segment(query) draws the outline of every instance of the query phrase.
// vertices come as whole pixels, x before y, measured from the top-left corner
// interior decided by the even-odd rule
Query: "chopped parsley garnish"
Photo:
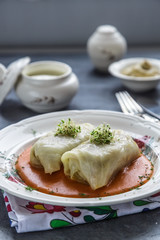
[[[74,138],[78,135],[77,134],[81,132],[81,128],[80,126],[76,126],[76,125],[70,118],[66,121],[65,120],[61,120],[61,121],[58,125],[58,127],[56,131],[55,136],[61,135],[64,136],[69,136]]]
[[[36,136],[37,132],[36,130],[32,129],[31,130],[33,135]]]
[[[53,189],[52,191],[48,192],[51,194],[54,193]]]
[[[28,186],[24,188],[27,190],[30,191],[36,190],[35,189],[29,186]]]
[[[110,129],[110,127],[107,123],[107,125],[103,124],[104,125],[101,125],[94,129],[91,133],[90,141],[91,143],[100,144],[110,144],[113,139],[113,135]]]
[[[89,195],[85,193],[79,193],[79,196],[82,197],[89,197]]]

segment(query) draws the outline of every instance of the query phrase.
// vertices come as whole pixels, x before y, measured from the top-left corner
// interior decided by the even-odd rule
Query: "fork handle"
[[[146,113],[142,114],[140,114],[140,116],[149,121],[156,123],[160,123],[160,120]]]
[[[141,104],[140,104],[144,111],[148,114],[154,117],[159,120],[160,120],[160,116],[157,114],[151,111],[145,107]]]

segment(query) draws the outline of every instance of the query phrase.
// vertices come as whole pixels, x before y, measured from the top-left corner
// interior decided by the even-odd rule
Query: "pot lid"
[[[98,27],[97,30],[100,34],[109,35],[111,35],[115,33],[116,31],[117,33],[117,29],[113,26],[111,25],[102,25]]]
[[[29,57],[26,57],[19,59],[13,62],[5,69],[5,66],[4,69],[2,67],[2,73],[3,71],[2,75],[0,70],[0,105],[2,104],[5,98],[11,90],[16,82],[19,75],[23,69],[31,60]],[[1,70],[1,65],[0,68]]]

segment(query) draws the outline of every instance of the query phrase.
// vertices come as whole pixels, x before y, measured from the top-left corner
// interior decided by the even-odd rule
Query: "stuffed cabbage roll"
[[[47,173],[51,174],[56,171],[60,170],[61,164],[61,157],[64,152],[68,151],[77,146],[81,143],[89,139],[90,132],[92,131],[93,127],[93,125],[89,124],[90,123],[80,124],[81,130],[82,131],[78,133],[76,137],[67,136],[61,135],[56,135],[55,137],[56,131],[49,132],[48,134],[42,137],[35,143],[31,149],[30,157],[30,161],[31,165],[37,168],[44,168],[45,173]]]
[[[65,175],[76,181],[85,183],[89,184],[92,189],[95,190],[104,186],[108,184],[113,177],[124,167],[129,164],[134,160],[140,155],[140,151],[137,145],[130,135],[128,135],[121,130],[113,130],[113,140],[108,144],[97,144],[93,143],[89,140],[81,144],[75,148],[63,154],[61,159],[63,163],[64,167],[64,171]]]

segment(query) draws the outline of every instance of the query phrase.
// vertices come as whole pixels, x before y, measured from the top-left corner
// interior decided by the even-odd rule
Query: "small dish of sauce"
[[[121,73],[128,76],[141,77],[152,77],[158,75],[160,75],[160,71],[159,71],[158,67],[150,63],[149,61],[145,60],[144,61],[132,64],[128,66],[127,66],[121,70]]]
[[[160,61],[159,59],[145,58],[141,58],[137,57],[139,58],[127,58],[114,63],[109,66],[109,71],[114,77],[119,78],[122,82],[123,85],[132,91],[137,92],[146,92],[151,90],[157,87],[160,81]]]

